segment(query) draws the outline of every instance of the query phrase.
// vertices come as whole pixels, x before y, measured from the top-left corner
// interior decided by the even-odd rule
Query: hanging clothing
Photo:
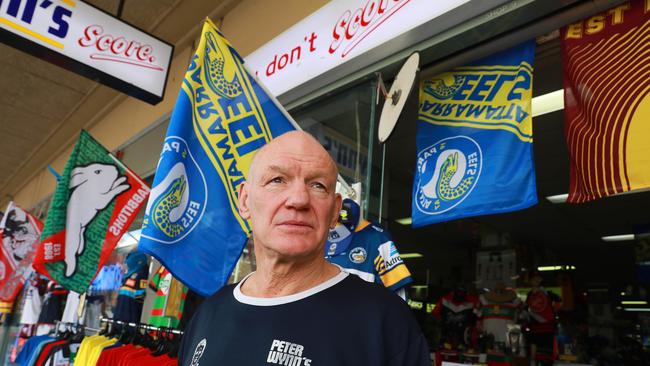
[[[559,303],[561,300],[559,296],[552,292],[547,291],[542,287],[537,288],[528,292],[526,303],[530,317],[530,321],[528,327],[532,333],[555,333],[556,327],[554,303]]]
[[[129,344],[118,347],[105,348],[101,353],[96,365],[97,366],[131,365],[144,366],[177,366],[178,362],[176,358],[172,358],[168,355],[153,356],[152,351],[144,347]]]
[[[80,294],[74,291],[70,291],[67,296],[66,303],[61,320],[62,322],[75,324],[78,323],[79,317],[77,311],[79,307],[80,299]]]
[[[86,296],[86,305],[83,324],[90,328],[94,328],[96,329],[100,327],[100,319],[102,316],[103,296]]]
[[[512,290],[510,296],[503,296],[500,298],[496,296],[492,297],[488,294],[483,294],[479,296],[480,308],[480,316],[483,330],[494,336],[495,342],[501,342],[506,343],[507,339],[508,324],[515,324],[518,310],[523,306],[522,302]]]
[[[343,225],[339,224],[336,229],[330,232],[330,237],[325,249],[325,257],[328,261],[341,267],[368,282],[376,282],[393,291],[397,291],[413,281],[410,273],[400,256],[398,251],[389,233],[379,225],[364,220],[351,232]],[[336,241],[331,240],[333,235],[338,236]]]
[[[61,319],[63,313],[65,301],[69,291],[64,288],[54,281],[49,281],[47,285],[46,292],[44,296],[43,305],[41,312],[38,319],[38,323],[43,324],[53,324]]]
[[[35,336],[28,339],[23,346],[23,347],[17,356],[15,362],[21,366],[33,366],[40,353],[40,352],[45,345],[51,342],[55,341],[55,338],[45,335],[41,335],[39,336]]]
[[[44,366],[50,354],[55,348],[60,346],[66,343],[66,341],[64,340],[55,340],[53,341],[48,343],[44,345],[39,354],[36,358],[34,364],[32,365],[37,366]]]
[[[74,361],[77,351],[80,346],[80,342],[72,342],[65,340],[61,343],[60,343],[52,347],[49,352],[45,357],[44,366],[68,366],[73,365]]]
[[[37,324],[42,307],[41,297],[38,290],[37,286],[31,281],[27,281],[21,314],[20,324],[29,325]]]
[[[145,266],[140,268],[138,272],[132,272],[129,276],[125,277],[123,284],[118,293],[117,303],[113,313],[114,319],[123,321],[136,323],[140,321],[147,286],[148,268]]]
[[[441,321],[442,333],[442,338],[444,342],[448,342],[454,346],[467,343],[466,331],[475,325],[478,313],[479,302],[477,297],[473,295],[465,294],[460,295],[453,290],[439,299],[431,314]]]
[[[528,343],[535,346],[535,360],[550,363],[555,359],[555,340],[556,324],[554,303],[559,303],[561,300],[559,296],[553,292],[547,291],[542,287],[530,291],[527,296],[526,303],[530,317],[529,323],[526,325],[530,330],[528,337]]]
[[[75,359],[75,366],[95,366],[103,349],[116,343],[118,340],[99,335],[85,337],[82,341]]]
[[[149,283],[149,287],[156,292],[156,297],[153,303],[149,324],[156,326],[177,328],[181,320],[187,294],[188,288],[181,283],[176,279],[172,275],[164,266],[161,266],[153,277]]]
[[[13,303],[11,302],[0,301],[0,324],[2,324],[6,322],[11,314],[12,313]]]

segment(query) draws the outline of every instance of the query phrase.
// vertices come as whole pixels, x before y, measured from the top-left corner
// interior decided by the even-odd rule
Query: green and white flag
[[[34,264],[35,269],[68,289],[80,293],[85,293],[90,284],[136,216],[142,205],[146,202],[150,189],[143,181],[86,132],[82,130],[77,142],[58,182],[41,237]]]

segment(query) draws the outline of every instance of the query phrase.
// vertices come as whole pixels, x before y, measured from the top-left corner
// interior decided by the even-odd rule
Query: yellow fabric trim
[[[380,278],[385,287],[390,287],[404,279],[411,276],[410,272],[404,264],[400,264],[384,274],[380,275]]]
[[[359,224],[357,228],[356,227],[355,232],[358,232],[362,230],[371,224],[370,222],[366,220],[362,220]]]

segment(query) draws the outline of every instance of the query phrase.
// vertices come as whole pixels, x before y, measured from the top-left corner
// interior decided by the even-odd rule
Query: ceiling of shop
[[[0,97],[0,193],[13,192],[54,156],[58,155],[76,137],[78,129],[87,127],[99,119],[109,106],[125,97],[116,91],[3,44],[0,44],[0,80],[2,91]],[[179,47],[177,42],[181,41],[188,31],[200,23],[207,14],[214,14],[215,9],[223,13],[237,4],[239,0],[124,0],[121,19]],[[120,0],[86,0],[91,4],[113,15],[117,14]],[[1,202],[7,197],[0,197]]]

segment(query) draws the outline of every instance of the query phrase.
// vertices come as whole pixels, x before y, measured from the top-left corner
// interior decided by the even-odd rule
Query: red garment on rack
[[[43,366],[45,363],[51,350],[55,347],[63,344],[67,342],[64,340],[60,340],[58,341],[50,342],[44,346],[39,355],[39,356],[34,364],[34,366]]]

